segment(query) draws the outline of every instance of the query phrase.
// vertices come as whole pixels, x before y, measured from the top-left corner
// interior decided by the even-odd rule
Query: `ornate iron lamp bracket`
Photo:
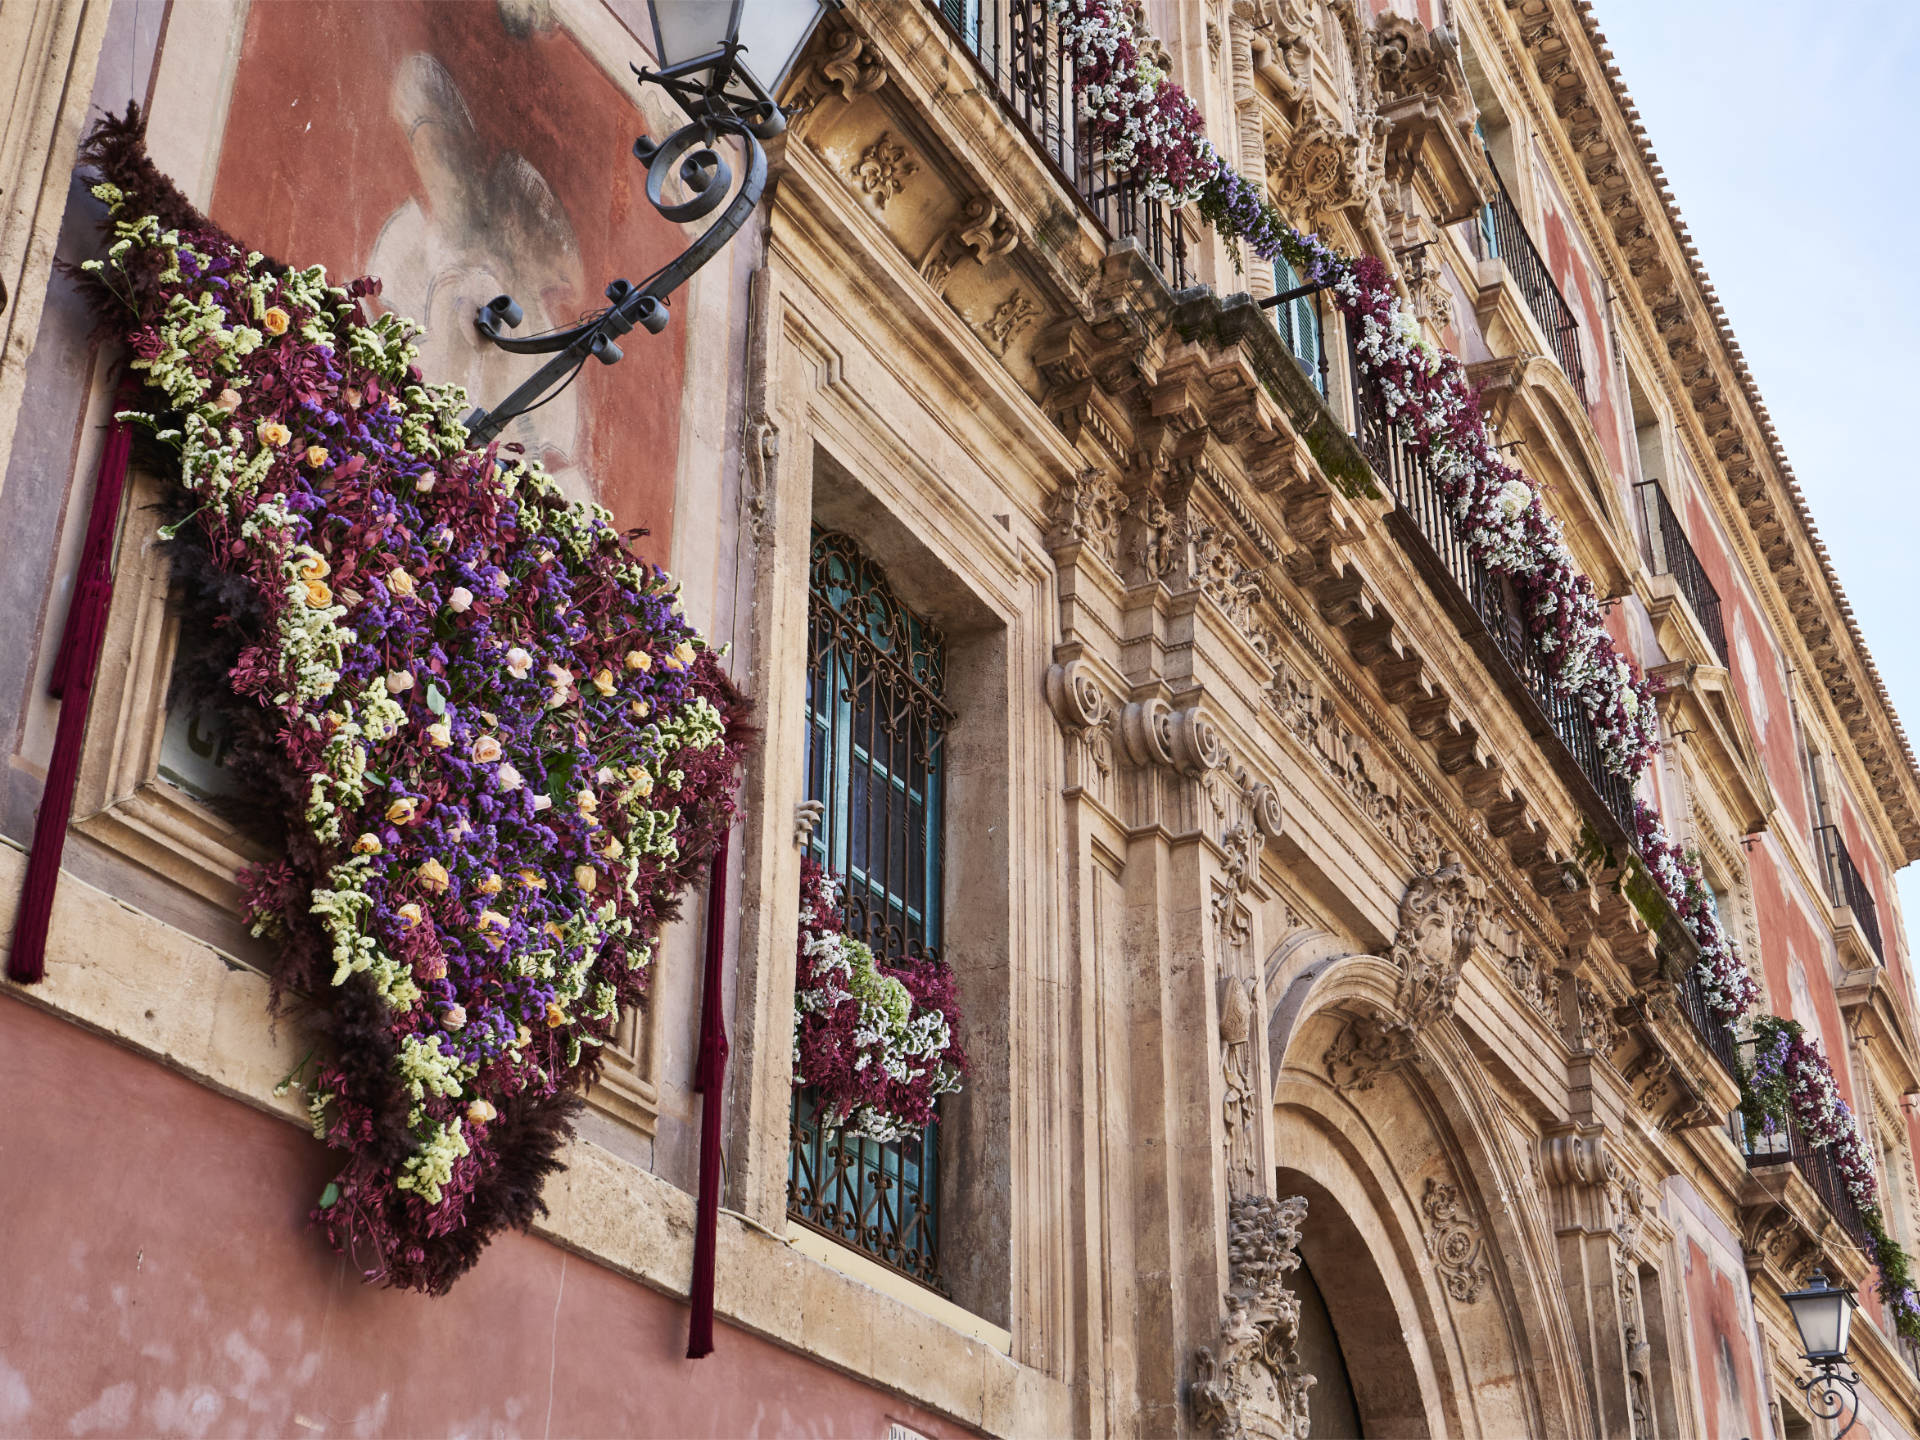
[[[1844,1414],[1850,1415],[1846,1424],[1834,1433],[1837,1440],[1853,1428],[1859,1417],[1859,1373],[1843,1360],[1828,1360],[1819,1363],[1813,1374],[1804,1379],[1796,1379],[1794,1383],[1805,1395],[1809,1408],[1816,1417],[1830,1421]]]
[[[718,208],[733,186],[733,171],[717,147],[723,138],[734,139],[746,152],[745,178],[718,220],[675,259],[637,286],[622,277],[605,287],[609,305],[569,328],[519,338],[508,333],[524,319],[523,308],[508,295],[498,295],[477,311],[475,325],[486,341],[509,353],[552,356],[493,410],[477,409],[465,421],[472,445],[485,445],[514,419],[532,410],[569,382],[590,357],[610,366],[624,357],[618,339],[638,327],[657,335],[670,321],[667,298],[732,239],[756,207],[765,189],[768,164],[763,143],[784,131],[786,114],[735,61],[743,46],[732,42],[716,54],[661,72],[634,67],[638,82],[659,84],[692,119],[657,145],[643,135],[635,140],[632,154],[647,167],[646,196],[655,209],[668,220],[683,224],[701,220]],[[673,204],[664,197],[675,173],[688,198]]]

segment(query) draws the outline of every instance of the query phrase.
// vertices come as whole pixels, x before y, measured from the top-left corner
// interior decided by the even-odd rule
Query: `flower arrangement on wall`
[[[1613,773],[1636,783],[1657,747],[1657,683],[1640,674],[1607,633],[1602,605],[1531,480],[1500,457],[1460,361],[1427,341],[1394,288],[1391,272],[1377,257],[1344,258],[1317,236],[1298,233],[1211,145],[1192,99],[1141,53],[1128,0],[1049,0],[1066,49],[1073,55],[1075,92],[1091,110],[1091,140],[1149,195],[1175,207],[1190,205],[1218,232],[1267,262],[1283,259],[1308,283],[1326,283],[1352,331],[1360,371],[1415,451],[1428,461],[1452,510],[1456,530],[1479,561],[1511,581],[1557,687],[1578,700],[1593,723],[1603,761]],[[1874,1234],[1882,1297],[1902,1333],[1920,1341],[1920,1309],[1905,1254],[1886,1234],[1875,1199],[1872,1160],[1823,1056],[1788,1022],[1764,1016],[1752,1022],[1764,1058],[1743,1085],[1755,1124],[1792,1112],[1812,1145],[1830,1147]],[[1638,841],[1651,878],[1701,949],[1698,972],[1709,1006],[1729,1024],[1746,1019],[1760,1000],[1759,985],[1722,924],[1696,859],[1673,844],[1652,809],[1636,803]]]
[[[530,1224],[574,1108],[625,1008],[644,999],[657,936],[698,864],[732,820],[744,705],[683,613],[674,583],[632,555],[602,508],[569,503],[541,469],[496,447],[468,449],[459,389],[426,384],[416,366],[418,327],[365,305],[378,282],[331,285],[321,268],[286,269],[248,251],[193,212],[144,156],[137,113],[100,125],[86,149],[112,220],[112,246],[82,277],[109,328],[124,339],[146,403],[121,417],[149,432],[152,462],[174,480],[172,539],[234,729],[231,765],[278,822],[280,856],[242,876],[252,927],[277,947],[276,1004],[300,996],[314,1007],[319,1038],[306,1083],[315,1133],[347,1158],[313,1214],[330,1239],[389,1284],[443,1292],[501,1227]]]
[[[936,1120],[935,1105],[939,1095],[958,1091],[968,1065],[957,1038],[961,1017],[952,973],[944,964],[932,959],[909,959],[897,964],[880,961],[866,943],[846,934],[835,883],[811,857],[803,859],[800,926],[796,964],[794,1035],[794,1086],[811,1088],[821,1100],[825,1124],[878,1141],[906,1140]]]

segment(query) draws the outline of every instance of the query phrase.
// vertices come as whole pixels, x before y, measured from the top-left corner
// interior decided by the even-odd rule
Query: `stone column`
[[[1614,1221],[1614,1191],[1619,1179],[1618,1165],[1607,1147],[1604,1126],[1569,1126],[1550,1133],[1541,1141],[1541,1169],[1548,1191],[1564,1285],[1564,1300],[1573,1323],[1598,1433],[1610,1440],[1635,1440],[1626,1335],[1631,1325],[1637,1335],[1644,1333],[1633,1301],[1638,1285],[1624,1267],[1625,1258]]]

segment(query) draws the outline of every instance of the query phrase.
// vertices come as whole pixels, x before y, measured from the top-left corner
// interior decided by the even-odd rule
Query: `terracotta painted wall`
[[[1684,1281],[1704,1427],[1703,1440],[1742,1440],[1763,1435],[1762,1398],[1752,1356],[1751,1328],[1741,1296],[1746,1279],[1715,1263],[1695,1238],[1686,1239]]]
[[[687,1362],[685,1306],[537,1239],[515,1234],[493,1244],[482,1263],[441,1300],[370,1288],[304,1224],[305,1212],[334,1167],[307,1134],[12,998],[0,996],[0,1284],[0,1435],[296,1436],[371,1435],[885,1436],[893,1418],[932,1438],[965,1432],[743,1332],[720,1326],[714,1357]]]
[[[375,273],[387,284],[386,302],[430,327],[421,367],[432,382],[466,384],[478,404],[496,404],[540,362],[483,348],[471,328],[474,310],[497,293],[512,293],[528,312],[521,334],[569,323],[605,302],[601,288],[616,276],[639,282],[685,247],[685,237],[645,202],[644,169],[628,152],[644,124],[633,84],[618,85],[541,5],[384,0],[367,3],[264,4],[250,8],[211,205],[212,219],[249,244],[288,264],[322,263],[339,277]],[[589,363],[572,390],[503,437],[528,444],[576,495],[592,490],[625,526],[650,528],[649,559],[668,564],[684,363],[685,327],[672,323],[659,337],[637,331],[623,342],[629,358],[613,368]],[[636,40],[629,59],[646,59]]]

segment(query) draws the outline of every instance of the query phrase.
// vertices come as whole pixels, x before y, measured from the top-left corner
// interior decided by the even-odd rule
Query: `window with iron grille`
[[[898,601],[881,569],[848,536],[815,530],[811,555],[808,612],[806,788],[823,809],[809,852],[841,885],[847,931],[883,957],[939,957],[942,924],[943,746],[952,718],[944,703],[945,651],[941,633]],[[938,1262],[938,1125],[929,1126],[918,1140],[882,1143],[824,1125],[818,1098],[803,1088],[794,1094],[790,1127],[789,1216],[944,1293]]]

